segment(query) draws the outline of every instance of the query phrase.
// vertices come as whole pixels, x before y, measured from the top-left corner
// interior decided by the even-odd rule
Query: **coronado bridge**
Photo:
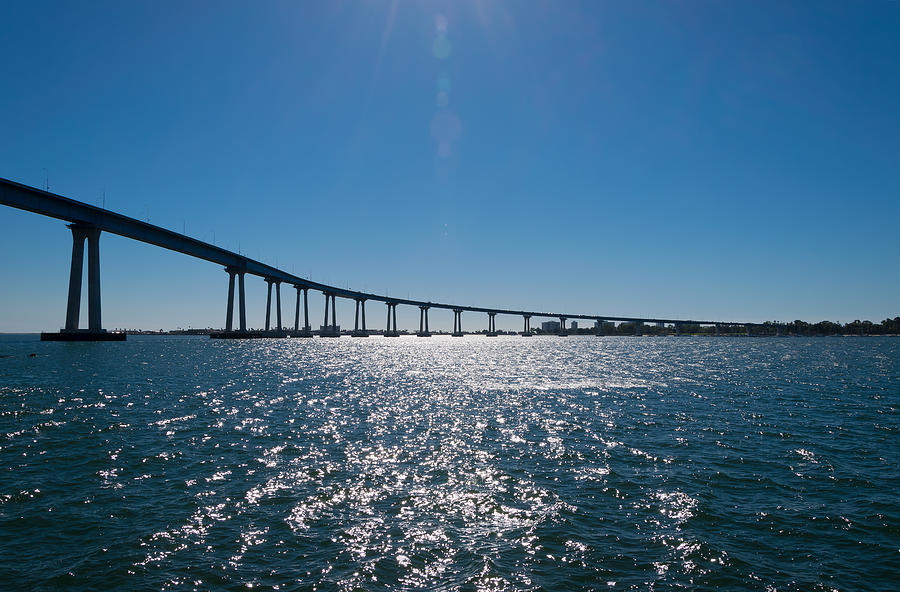
[[[486,336],[497,336],[495,317],[501,315],[521,317],[523,329],[521,335],[532,336],[531,318],[559,319],[560,335],[566,335],[566,320],[587,320],[597,322],[602,335],[603,322],[626,322],[634,324],[636,335],[640,335],[642,324],[672,324],[679,335],[683,325],[715,326],[717,335],[720,327],[743,327],[749,336],[751,327],[760,324],[728,321],[627,317],[601,314],[503,309],[407,299],[351,290],[312,281],[215,245],[111,211],[16,182],[0,178],[0,204],[69,222],[73,241],[65,326],[57,333],[42,333],[43,340],[81,341],[124,340],[125,334],[103,330],[100,282],[100,234],[106,232],[178,252],[223,266],[228,276],[225,330],[211,336],[222,338],[277,337],[312,337],[308,305],[309,291],[320,292],[325,297],[325,313],[322,328],[314,333],[324,337],[340,337],[335,308],[336,297],[356,301],[353,336],[363,337],[371,334],[366,324],[366,302],[378,302],[387,305],[387,318],[383,336],[399,336],[395,312],[398,306],[418,307],[420,313],[417,336],[430,337],[429,310],[436,309],[452,311],[454,322],[452,336],[463,336],[463,313],[476,313],[487,317]],[[268,283],[265,331],[247,331],[245,285],[247,275],[258,277]],[[282,322],[281,284],[293,287],[296,291],[293,328],[286,328]],[[88,273],[88,328],[80,328],[80,317],[85,243],[87,243]],[[275,299],[275,318],[272,324],[273,287]],[[238,311],[236,324],[234,312],[236,298]]]

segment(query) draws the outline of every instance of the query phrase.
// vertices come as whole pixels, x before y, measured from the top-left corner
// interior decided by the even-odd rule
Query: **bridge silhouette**
[[[634,324],[636,335],[640,335],[643,323],[673,324],[678,335],[684,325],[714,326],[718,335],[720,327],[744,327],[748,336],[754,323],[704,320],[649,318],[490,308],[406,299],[351,290],[311,281],[237,253],[161,227],[33,187],[0,178],[0,204],[69,222],[73,237],[73,242],[65,326],[57,333],[41,333],[42,340],[73,341],[125,340],[125,334],[106,331],[102,328],[100,278],[100,234],[106,232],[164,248],[224,266],[228,279],[225,330],[210,335],[217,338],[290,337],[312,337],[314,333],[309,322],[308,294],[310,290],[323,293],[325,300],[324,322],[317,334],[323,337],[340,337],[335,307],[337,297],[356,301],[356,310],[353,337],[367,337],[370,333],[366,326],[366,301],[383,302],[387,307],[387,320],[383,336],[399,336],[396,318],[396,306],[418,307],[420,312],[418,336],[430,337],[429,314],[430,309],[444,309],[454,312],[453,336],[463,336],[462,316],[465,312],[487,314],[487,336],[497,336],[495,320],[497,315],[519,316],[523,321],[522,336],[532,336],[531,318],[559,319],[559,335],[566,336],[566,320],[587,320],[596,322],[602,335],[604,322],[626,322]],[[246,320],[245,278],[248,274],[262,278],[267,284],[266,322],[264,331],[248,331]],[[282,323],[281,284],[293,286],[297,292],[293,330],[287,330]],[[79,328],[85,241],[88,253],[88,328]],[[273,287],[275,292],[276,316],[274,328],[271,322]],[[238,327],[234,323],[235,287],[238,292]],[[303,323],[301,327],[301,302],[303,310]]]

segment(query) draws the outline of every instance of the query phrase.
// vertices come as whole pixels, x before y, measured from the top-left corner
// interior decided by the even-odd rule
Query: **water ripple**
[[[896,571],[900,526],[895,493],[900,484],[899,398],[895,339],[517,338],[215,341],[199,338],[147,338],[116,344],[70,344],[0,340],[0,417],[0,582],[4,588],[69,589],[490,590],[571,590],[677,588],[768,590],[900,589]]]

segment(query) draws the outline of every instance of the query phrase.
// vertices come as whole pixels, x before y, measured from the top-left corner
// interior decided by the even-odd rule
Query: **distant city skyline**
[[[900,213],[900,62],[900,3],[789,3],[470,3],[371,2],[347,5],[275,2],[253,7],[238,3],[176,5],[31,3],[0,7],[8,31],[0,41],[6,74],[0,84],[0,177],[40,187],[195,236],[319,282],[402,297],[496,307],[619,316],[757,321],[881,320],[899,315],[900,279],[893,270],[900,251],[895,221]],[[104,325],[109,328],[221,327],[224,323],[227,275],[217,266],[104,233],[101,242]],[[64,320],[71,237],[61,221],[0,207],[4,269],[0,322],[2,332],[57,330]],[[265,283],[249,280],[248,324],[264,323]],[[419,311],[398,309],[399,328],[417,327]],[[352,325],[352,303],[338,303],[339,324]],[[519,329],[520,318],[496,318],[499,330]],[[435,329],[449,329],[452,314],[432,316]],[[370,326],[384,323],[383,307],[372,307]],[[319,319],[323,302],[311,297],[311,318]],[[478,328],[487,320],[466,318],[466,330]],[[285,318],[292,318],[293,298],[283,301]]]

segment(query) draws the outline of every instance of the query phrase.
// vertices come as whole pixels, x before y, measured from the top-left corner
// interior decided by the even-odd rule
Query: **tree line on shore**
[[[874,323],[868,320],[855,320],[850,323],[842,324],[829,321],[823,321],[813,324],[799,320],[783,325],[783,330],[788,333],[800,335],[808,335],[812,336],[819,335],[873,335],[900,334],[900,316],[892,319],[885,319],[879,323]]]
[[[874,323],[868,320],[857,320],[844,324],[831,321],[822,321],[813,323],[797,320],[787,323],[771,321],[749,327],[751,335],[790,335],[813,336],[844,335],[879,335],[900,334],[900,316],[892,319],[886,319],[879,323]],[[630,322],[614,323],[604,321],[602,329],[603,335],[635,335],[635,324]],[[716,327],[711,325],[681,324],[681,334],[693,334],[716,335]],[[676,333],[674,325],[659,326],[654,324],[644,324],[641,328],[641,335],[668,335]],[[728,326],[719,326],[719,335],[746,335],[747,329],[744,325]],[[594,334],[598,332],[596,327],[580,328],[567,331],[573,334]],[[543,333],[538,329],[536,333]]]

